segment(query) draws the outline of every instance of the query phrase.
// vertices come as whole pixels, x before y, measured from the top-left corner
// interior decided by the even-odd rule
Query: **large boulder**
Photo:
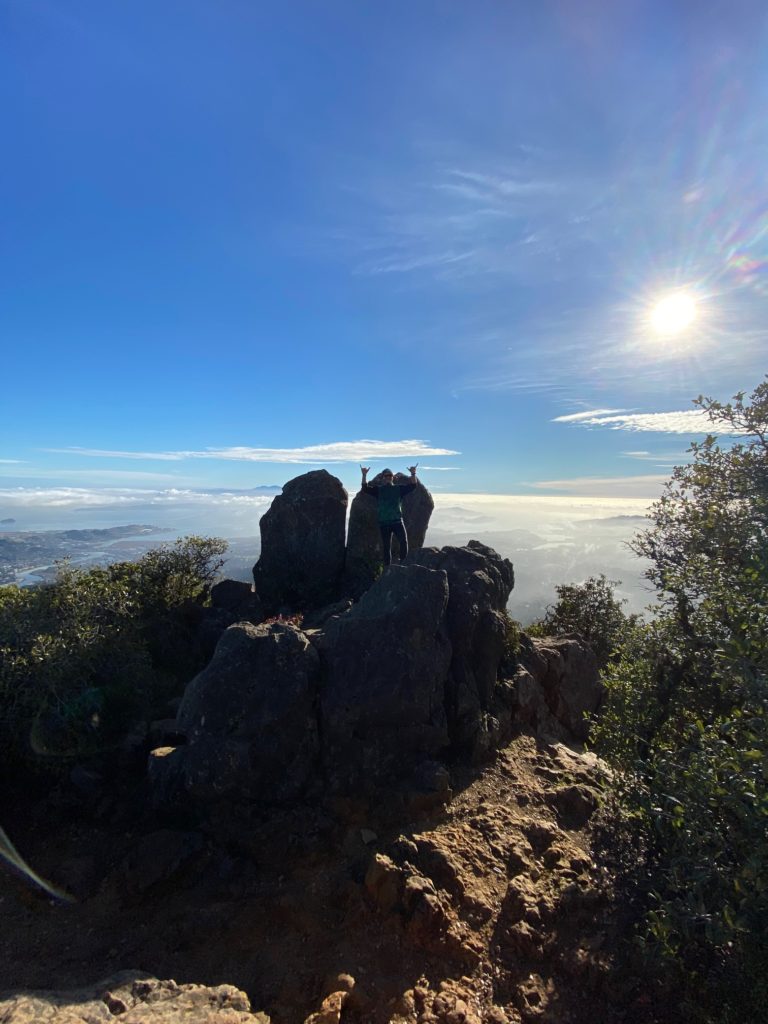
[[[177,726],[187,735],[187,744],[176,749],[171,757],[155,758],[158,791],[168,790],[161,766],[179,776],[185,791],[197,801],[214,802],[225,796],[275,803],[289,802],[302,794],[315,771],[320,747],[316,712],[319,658],[306,636],[293,626],[282,624],[258,625],[242,622],[227,628],[209,665],[188,685],[177,715]]]
[[[444,702],[451,648],[443,627],[448,598],[446,573],[415,565],[391,566],[352,609],[329,623],[322,641],[324,676],[320,705],[324,763],[330,788],[339,791],[368,791],[403,776],[447,748],[449,740]]]
[[[329,604],[338,598],[345,557],[345,533],[348,495],[340,481],[325,470],[315,470],[302,475],[288,482],[260,520],[261,555],[253,570],[255,588],[267,616],[282,610],[301,612]]]
[[[508,638],[507,602],[514,583],[514,571],[511,563],[480,542],[473,540],[463,547],[423,548],[409,554],[408,561],[446,572],[449,588],[446,622],[452,649],[450,676],[445,698],[452,743],[459,752],[481,757],[497,742],[499,725],[496,716],[496,685]]]
[[[588,735],[589,724],[588,717],[598,711],[604,697],[604,685],[601,680],[596,656],[591,648],[578,636],[531,638],[523,635],[518,665],[511,681],[513,714],[518,725],[532,729],[542,740],[584,741]]]
[[[354,497],[351,504],[348,530],[344,590],[356,599],[375,581],[383,562],[383,556],[377,516],[377,500],[361,490]],[[419,482],[414,490],[403,499],[403,519],[408,536],[409,548],[412,550],[423,547],[429,522],[434,506],[432,496],[425,486]],[[411,479],[406,475],[398,472],[393,480],[397,484],[406,484]],[[382,482],[380,473],[369,482],[377,486]],[[393,551],[397,551],[397,541],[393,541]]]

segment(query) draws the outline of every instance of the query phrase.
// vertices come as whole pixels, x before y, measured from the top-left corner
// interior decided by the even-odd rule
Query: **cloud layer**
[[[256,448],[241,446],[192,450],[148,452],[109,450],[75,447],[62,449],[50,448],[45,450],[54,453],[92,457],[146,460],[179,461],[187,459],[211,459],[270,463],[315,464],[354,462],[377,459],[388,459],[419,458],[427,456],[451,456],[461,454],[457,451],[429,446],[428,442],[418,439],[394,441],[364,440],[335,442],[296,448]]]

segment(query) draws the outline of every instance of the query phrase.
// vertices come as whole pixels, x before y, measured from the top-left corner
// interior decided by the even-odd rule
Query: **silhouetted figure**
[[[361,490],[377,499],[377,515],[382,539],[384,566],[391,565],[391,543],[393,535],[398,539],[400,552],[400,561],[404,560],[408,552],[407,532],[402,517],[402,499],[416,488],[418,481],[416,477],[417,464],[409,468],[410,480],[407,484],[395,484],[393,473],[390,469],[384,469],[381,474],[382,484],[372,485],[367,483],[368,467],[361,466],[362,478]]]

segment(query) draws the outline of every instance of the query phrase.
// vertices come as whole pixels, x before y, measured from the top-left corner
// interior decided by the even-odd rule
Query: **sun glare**
[[[696,318],[697,312],[696,304],[691,296],[684,292],[675,292],[665,296],[655,303],[650,312],[650,324],[654,332],[665,335],[672,335],[680,333],[690,326]]]

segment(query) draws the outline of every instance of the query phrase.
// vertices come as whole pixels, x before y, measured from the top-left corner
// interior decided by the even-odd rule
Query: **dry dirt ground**
[[[0,990],[81,988],[128,968],[181,983],[232,984],[248,993],[254,1010],[267,1012],[274,1024],[361,1022],[403,1024],[498,1024],[533,1021],[584,1024],[663,1021],[651,998],[614,959],[626,926],[592,857],[589,823],[601,774],[594,758],[521,736],[484,768],[454,773],[452,800],[392,829],[374,815],[347,811],[345,824],[328,814],[305,808],[244,828],[241,841],[223,844],[199,833],[158,828],[148,834],[108,823],[22,808],[6,824],[16,845],[41,874],[81,895],[71,906],[50,901],[5,870],[0,871]]]

